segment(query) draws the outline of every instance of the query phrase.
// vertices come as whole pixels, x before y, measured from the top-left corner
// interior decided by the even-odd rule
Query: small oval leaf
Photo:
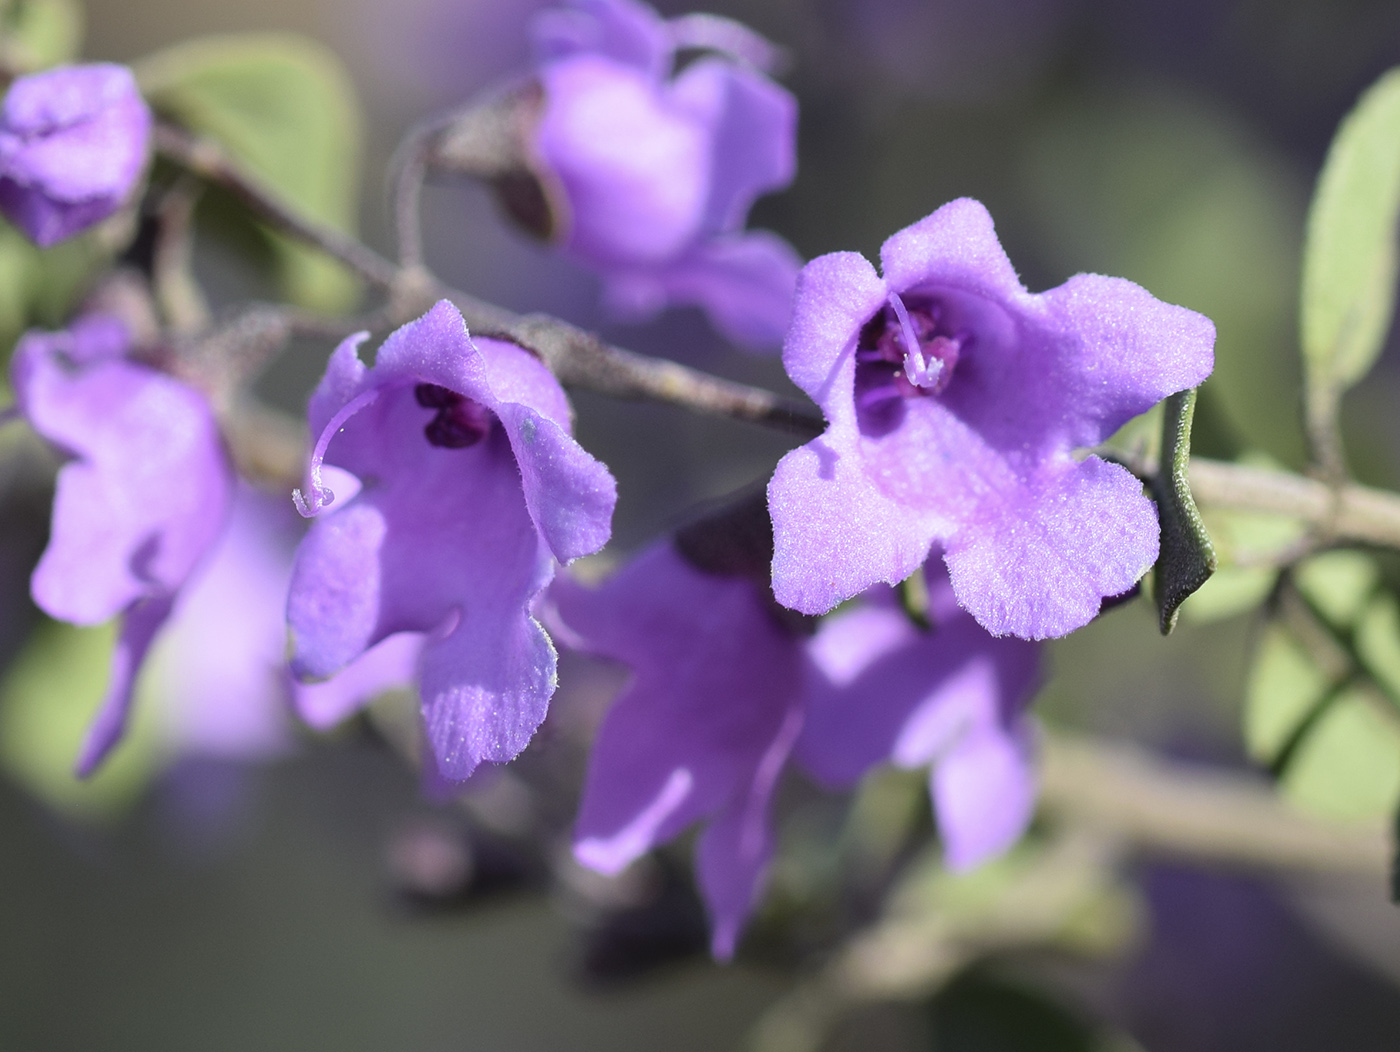
[[[1303,257],[1300,323],[1305,372],[1312,396],[1331,400],[1370,371],[1381,350],[1392,318],[1396,280],[1396,227],[1400,209],[1400,70],[1390,71],[1366,92],[1340,126],[1325,161],[1308,216]]]

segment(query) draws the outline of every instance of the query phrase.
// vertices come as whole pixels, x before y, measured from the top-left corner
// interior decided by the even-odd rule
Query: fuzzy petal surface
[[[522,750],[543,717],[555,684],[555,650],[529,610],[554,573],[555,562],[595,550],[607,540],[615,491],[609,473],[568,437],[568,406],[556,381],[532,355],[509,343],[470,340],[458,312],[445,301],[387,338],[372,369],[358,362],[356,337],[339,346],[309,407],[312,424],[319,427],[318,456],[362,481],[358,494],[317,519],[299,549],[288,604],[295,674],[304,679],[329,677],[389,636],[404,632],[426,634],[421,661],[422,706],[434,755],[444,778],[464,780],[482,760],[503,762]],[[480,440],[460,448],[434,444],[426,430],[439,410],[422,405],[416,391],[422,384],[468,400],[486,414]],[[308,510],[321,510],[319,464],[312,460]]]
[[[830,424],[825,435],[785,458],[769,489],[775,536],[774,591],[780,602],[808,613],[822,613],[873,583],[899,581],[933,543],[945,548],[958,600],[990,631],[1036,639],[1067,634],[1094,617],[1103,599],[1129,589],[1157,557],[1156,509],[1127,474],[1091,457],[1081,463],[1073,457],[1167,395],[1200,383],[1212,369],[1214,330],[1208,318],[1159,301],[1128,281],[1083,274],[1044,294],[1031,294],[1020,284],[982,204],[961,198],[890,238],[882,249],[883,278],[861,256],[839,252],[810,262],[800,275],[783,361],[792,379],[820,405]],[[914,311],[925,328],[918,337],[908,318],[896,325],[898,311]],[[907,341],[918,338],[922,365],[910,364]],[[914,387],[917,370],[937,365],[935,376]],[[805,487],[793,486],[799,463]]]

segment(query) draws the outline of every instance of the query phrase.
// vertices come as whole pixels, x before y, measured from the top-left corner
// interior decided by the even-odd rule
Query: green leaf
[[[1283,776],[1282,789],[1287,797],[1302,808],[1332,820],[1355,822],[1391,816],[1400,797],[1400,730],[1394,720],[1383,715],[1366,697],[1347,691],[1330,707],[1298,747],[1297,753]]]
[[[1393,595],[1385,593],[1374,598],[1356,625],[1355,642],[1358,655],[1374,678],[1394,697],[1400,698],[1400,606]]]
[[[1314,608],[1335,628],[1343,631],[1351,628],[1368,604],[1380,579],[1380,572],[1373,559],[1364,553],[1352,551],[1335,551],[1321,554],[1308,559],[1295,570],[1294,579],[1300,591]]]
[[[1164,403],[1161,465],[1152,487],[1158,506],[1161,534],[1160,554],[1154,570],[1153,592],[1159,608],[1159,625],[1164,636],[1173,630],[1181,604],[1215,572],[1217,561],[1211,541],[1191,493],[1189,483],[1190,435],[1196,397],[1195,388],[1170,396]]]
[[[34,325],[55,329],[65,324],[96,271],[110,259],[112,245],[106,239],[103,227],[45,249],[38,248],[8,223],[0,221],[0,348],[6,361],[21,333]]]
[[[1309,656],[1280,624],[1270,624],[1264,631],[1255,654],[1246,690],[1243,727],[1246,750],[1252,758],[1267,765],[1273,764],[1287,746],[1297,730],[1324,699],[1331,685]]]
[[[1391,320],[1397,272],[1396,225],[1400,210],[1400,68],[1388,72],[1365,93],[1339,127],[1320,175],[1308,218],[1303,256],[1300,314],[1301,341],[1307,381],[1312,392],[1331,399],[1368,373],[1382,349]]]
[[[1213,508],[1202,511],[1202,517],[1216,551],[1219,564],[1217,570],[1182,606],[1182,615],[1195,623],[1204,623],[1242,614],[1258,607],[1272,591],[1278,576],[1274,556],[1289,551],[1306,533],[1305,523],[1287,516]]]
[[[212,36],[182,44],[144,59],[134,67],[146,97],[162,116],[218,141],[288,203],[312,218],[348,231],[354,229],[358,206],[358,164],[361,140],[361,119],[351,80],[335,54],[315,43],[290,34]],[[358,293],[358,281],[335,262],[272,231],[264,231],[276,255],[278,276],[285,296],[304,307],[340,312],[351,307]]]
[[[80,53],[84,30],[84,11],[75,0],[19,0],[5,6],[0,17],[0,48],[9,68],[22,72],[33,72],[76,59]]]
[[[149,707],[138,707],[129,735],[96,774],[86,780],[75,779],[72,769],[91,717],[104,692],[116,633],[114,624],[93,628],[79,628],[56,622],[45,622],[37,629],[0,684],[0,766],[48,805],[76,817],[101,818],[117,813],[133,802],[154,772],[158,760],[154,729],[150,726]]]

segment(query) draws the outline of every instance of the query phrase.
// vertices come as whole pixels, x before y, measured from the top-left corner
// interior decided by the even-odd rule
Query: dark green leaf
[[[358,164],[362,121],[351,82],[339,59],[321,45],[292,35],[268,34],[211,37],[184,43],[143,60],[134,67],[146,96],[161,115],[218,141],[288,203],[312,218],[348,231],[354,228],[358,205]],[[268,230],[278,263],[278,275],[284,294],[296,304],[336,312],[350,307],[358,291],[358,281],[335,262]]]
[[[1169,396],[1164,405],[1162,453],[1158,474],[1152,485],[1158,506],[1161,534],[1160,554],[1154,572],[1153,590],[1159,610],[1160,630],[1167,635],[1174,627],[1180,605],[1211,576],[1217,565],[1216,555],[1191,493],[1189,483],[1190,435],[1196,397],[1195,388]]]
[[[1368,372],[1381,351],[1391,321],[1396,280],[1396,226],[1400,208],[1400,68],[1386,74],[1366,92],[1340,126],[1321,173],[1308,217],[1303,258],[1300,310],[1301,342],[1310,397],[1334,398]]]

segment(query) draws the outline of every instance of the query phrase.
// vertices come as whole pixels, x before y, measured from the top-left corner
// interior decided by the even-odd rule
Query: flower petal
[[[674,837],[686,826],[756,792],[767,793],[764,759],[782,729],[797,689],[800,653],[795,640],[772,618],[756,586],[747,579],[709,575],[690,567],[668,543],[652,547],[594,592],[562,580],[553,593],[559,615],[591,651],[629,663],[636,677],[607,714],[594,746],[575,832],[576,854],[584,864],[613,873],[658,842]]]
[[[743,928],[759,897],[773,851],[771,802],[781,774],[802,725],[802,709],[794,704],[786,713],[749,779],[711,821],[698,840],[696,864],[699,883],[711,917],[711,952],[717,960],[731,960]]]
[[[1201,384],[1212,372],[1215,331],[1212,321],[1197,312],[1162,302],[1136,284],[1120,278],[1081,274],[1039,297],[1058,330],[1074,333],[1075,341],[1065,344],[1055,367],[1056,398],[1069,418],[1067,442],[1084,447],[1099,444],[1134,416],[1146,411],[1170,394]]]
[[[1062,636],[1086,624],[1098,613],[1102,599],[1128,591],[1155,561],[1158,551],[1158,531],[1155,508],[1135,478],[1124,469],[1093,457],[1046,473],[1023,486],[990,499],[948,542],[945,557],[957,599],[989,632],[1038,639]]]
[[[672,265],[652,270],[618,272],[605,277],[605,297],[613,313],[635,320],[654,314],[666,305],[695,305],[705,310],[715,328],[734,344],[749,350],[778,349],[790,323],[796,280],[803,261],[786,241],[768,231],[757,231],[705,241]]]
[[[961,198],[943,205],[931,215],[889,237],[881,248],[881,267],[887,287],[902,294],[921,286],[946,287],[1000,301],[1013,301],[1030,298],[997,238],[991,216],[980,202],[969,198]]]
[[[33,575],[32,588],[36,603],[52,616],[79,624],[97,624],[109,619],[141,597],[174,592],[215,540],[224,523],[231,486],[230,473],[209,405],[200,393],[163,373],[122,359],[97,354],[85,365],[66,358],[67,338],[29,333],[17,348],[12,374],[21,410],[38,433],[76,457],[59,472],[50,541]]]
[[[705,58],[691,65],[671,84],[672,101],[697,117],[709,130],[711,158],[709,191],[702,224],[708,233],[726,233],[740,230],[757,196],[789,185],[795,175],[797,105],[793,95],[766,77],[720,58]]]
[[[795,384],[821,406],[829,421],[836,423],[855,418],[852,400],[855,343],[861,329],[887,301],[888,289],[871,264],[858,253],[841,252],[824,255],[806,264],[798,275],[790,328],[784,344],[783,363]]]
[[[76,777],[85,778],[92,774],[124,735],[132,701],[136,677],[144,659],[157,634],[171,614],[173,602],[167,594],[137,601],[123,616],[121,630],[112,655],[106,694],[90,724],[75,767]]]
[[[787,454],[780,462],[767,490],[774,529],[773,590],[779,603],[808,614],[820,614],[876,582],[897,583],[911,574],[926,558],[938,523],[922,510],[897,503],[882,493],[863,469],[860,459],[818,439]]]
[[[970,869],[1006,851],[1024,833],[1034,815],[1037,787],[1030,736],[1024,727],[1010,733],[995,725],[986,726],[966,736],[951,750],[936,761],[931,776],[931,788],[947,866],[954,871]]]

